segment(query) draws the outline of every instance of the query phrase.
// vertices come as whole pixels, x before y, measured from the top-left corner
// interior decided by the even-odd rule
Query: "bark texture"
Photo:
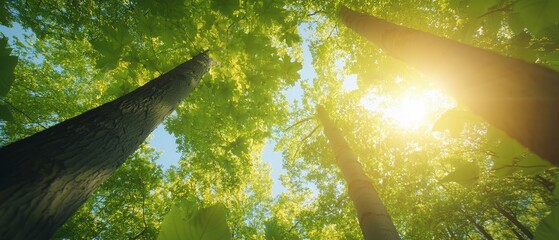
[[[559,73],[539,65],[528,63],[454,41],[435,36],[431,34],[400,26],[369,15],[342,8],[339,15],[345,24],[356,32],[378,45],[389,54],[424,72],[448,93],[495,127],[499,128],[543,158],[559,167],[559,107]]]
[[[364,239],[369,240],[387,240],[400,239],[399,235],[387,211],[370,180],[364,171],[356,156],[353,152],[339,129],[333,124],[323,106],[318,106],[317,110],[319,119],[324,127],[324,132],[328,139],[335,155],[336,161],[348,186],[348,192],[356,210]]]
[[[0,149],[0,236],[4,239],[47,239],[77,210],[90,194],[122,164],[137,148],[162,120],[192,91],[209,68],[211,60],[205,51],[132,92],[112,101],[22,140],[15,142]]]

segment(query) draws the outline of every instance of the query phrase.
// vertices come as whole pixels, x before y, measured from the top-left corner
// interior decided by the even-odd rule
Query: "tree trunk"
[[[90,194],[126,160],[165,117],[192,91],[209,68],[211,60],[206,52],[200,54],[135,90],[115,100],[77,116],[31,136],[6,146],[0,149],[0,235],[4,239],[47,239],[77,210]]]
[[[478,223],[472,218],[471,217],[467,217],[468,221],[470,221],[475,227],[478,232],[487,240],[494,240],[494,239],[484,227]]]
[[[552,194],[555,188],[555,183],[550,181],[543,177],[539,175],[538,175],[534,177],[535,181],[536,181],[542,184],[545,188],[546,189]]]
[[[485,239],[490,240],[495,240],[492,237],[487,231],[484,227],[476,222],[474,222],[474,224],[477,230],[483,235]]]
[[[504,209],[500,206],[496,204],[495,207],[495,209],[511,222],[514,225],[525,235],[530,239],[532,239],[535,237],[534,236],[530,230],[525,226],[514,216],[509,212]]]
[[[448,93],[494,126],[501,129],[540,156],[559,167],[559,101],[559,73],[544,67],[503,56],[481,49],[473,47],[426,33],[393,24],[375,17],[353,11],[343,7],[338,14],[347,26],[378,45],[389,54],[405,62],[431,76],[434,81]]]
[[[337,163],[348,186],[348,192],[351,199],[357,212],[358,218],[364,239],[369,240],[385,240],[400,239],[397,231],[386,209],[380,199],[370,180],[363,170],[361,165],[344,138],[340,130],[336,128],[329,118],[327,113],[322,106],[318,106],[317,110],[319,119],[324,127],[324,131],[334,152]]]
[[[525,240],[524,236],[519,233],[514,227],[514,226],[511,225],[510,227],[511,227],[510,229],[516,237],[519,240]]]

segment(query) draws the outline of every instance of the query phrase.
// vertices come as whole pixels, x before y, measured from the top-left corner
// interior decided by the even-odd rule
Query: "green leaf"
[[[472,18],[481,16],[482,15],[487,12],[490,8],[494,6],[500,2],[499,0],[471,0],[468,5],[468,9],[467,7],[466,12]]]
[[[526,175],[534,176],[539,174],[548,169],[552,168],[553,166],[551,163],[541,158],[537,155],[527,150],[528,151],[524,154],[527,156],[523,156],[520,161],[517,162],[517,166],[519,166],[522,171],[523,174]]]
[[[505,160],[506,161],[511,161],[515,158],[527,151],[526,147],[525,147],[519,143],[514,139],[505,136],[501,139],[501,143],[494,149],[495,154],[501,159]]]
[[[0,38],[0,97],[5,97],[9,91],[15,79],[14,71],[18,61],[18,58],[14,56],[10,56],[11,52],[11,48],[9,48],[7,42],[7,38]]]
[[[435,123],[432,129],[433,132],[443,132],[448,130],[452,138],[453,137],[459,137],[467,122],[474,120],[474,117],[469,113],[463,110],[458,109],[454,108],[445,112]]]
[[[512,10],[518,14],[519,19],[532,34],[538,36],[542,34],[544,29],[552,26],[559,21],[559,14],[556,12],[559,6],[558,1],[554,0],[523,0],[515,3]]]
[[[474,184],[478,180],[479,176],[479,170],[478,166],[474,163],[470,162],[464,162],[455,165],[457,165],[454,171],[450,173],[439,181],[444,182],[456,182],[464,186],[470,186]]]
[[[212,0],[211,4],[211,8],[218,11],[227,16],[232,16],[234,11],[239,7],[239,0]]]
[[[559,200],[559,187],[556,186],[559,186],[559,181],[557,181],[556,180],[554,189],[553,194],[554,198]]]
[[[160,232],[158,236],[158,240],[169,240],[192,239],[209,240],[226,239],[230,239],[231,236],[229,228],[226,221],[226,208],[220,204],[215,204],[208,207],[200,209],[195,202],[189,201],[184,201],[172,208],[165,217],[161,225]]]
[[[552,210],[550,214],[549,214],[541,221],[536,229],[535,236],[534,240],[553,240],[557,239],[557,236],[559,236],[559,205],[556,205]]]
[[[10,110],[9,106],[5,105],[0,105],[0,120],[8,121],[12,121],[13,119],[13,117]]]
[[[552,167],[552,164],[541,158],[519,143],[516,140],[509,137],[501,131],[494,128],[490,128],[488,134],[488,142],[501,142],[493,150],[495,156],[491,157],[494,163],[492,169],[497,177],[505,177],[509,176],[513,173],[519,171],[526,175],[536,175]]]
[[[265,222],[265,236],[266,240],[278,240],[282,239],[282,233],[281,228],[278,224],[276,219],[272,219],[274,220],[269,220]]]

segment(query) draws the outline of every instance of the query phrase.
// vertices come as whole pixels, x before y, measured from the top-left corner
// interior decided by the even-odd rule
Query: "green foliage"
[[[496,5],[501,2],[503,1],[499,0],[471,0],[469,1],[451,1],[454,2],[467,2],[466,13],[470,16],[480,16],[485,13],[492,8],[499,5]]]
[[[559,23],[559,17],[555,9],[559,9],[559,2],[554,0],[522,0],[515,3],[513,8],[514,12],[518,14],[519,21],[523,22],[528,30],[534,35],[538,36],[545,35],[543,31],[547,28],[556,27]]]
[[[8,105],[0,105],[0,120],[8,121],[12,121],[13,119],[13,115],[11,113],[10,109]]]
[[[550,214],[541,221],[536,230],[535,237],[534,239],[539,240],[551,240],[556,239],[559,234],[559,206],[555,206],[552,210]]]
[[[533,180],[535,173],[553,181],[557,171],[518,144],[501,135],[493,135],[484,123],[457,109],[433,112],[429,123],[413,131],[396,129],[377,113],[373,113],[362,106],[361,99],[373,92],[379,96],[397,96],[408,90],[434,89],[425,77],[350,32],[335,18],[336,7],[342,4],[376,14],[394,22],[505,54],[557,68],[556,1],[489,1],[473,0],[425,1],[222,1],[143,0],[125,1],[10,1],[0,6],[0,21],[9,18],[34,32],[13,43],[18,62],[8,53],[8,70],[0,73],[14,73],[14,78],[1,78],[0,92],[10,93],[1,96],[20,111],[12,111],[13,120],[0,124],[1,144],[18,140],[73,116],[127,93],[204,49],[209,49],[214,62],[211,71],[165,123],[166,129],[173,133],[183,155],[179,165],[165,171],[156,165],[154,152],[143,147],[120,168],[57,233],[55,239],[155,239],[170,202],[196,198],[210,207],[196,216],[222,216],[226,208],[211,203],[220,202],[226,207],[231,236],[243,239],[362,239],[357,220],[339,173],[332,165],[333,159],[324,136],[315,131],[316,121],[308,121],[287,132],[282,130],[303,117],[313,115],[317,102],[337,110],[333,114],[343,131],[351,134],[350,141],[404,238],[421,239],[462,239],[479,237],[471,221],[483,224],[495,239],[515,238],[507,221],[494,213],[494,203],[504,203],[526,226],[533,229],[549,210],[552,202],[549,191]],[[278,140],[277,149],[283,152],[283,165],[287,172],[280,177],[287,191],[272,198],[270,168],[261,158],[262,147],[271,139]],[[301,43],[308,47],[316,78],[306,76],[302,61],[304,55]],[[358,89],[346,92],[341,81],[350,74],[357,74]],[[287,102],[285,92],[294,85],[303,98]],[[449,132],[450,138],[445,134],[428,134],[430,124],[434,131]],[[458,162],[449,174],[448,159]],[[0,106],[0,118],[4,118],[6,104]],[[446,183],[442,188],[440,182],[456,182],[469,187]]]
[[[547,161],[542,159],[525,147],[499,130],[492,128],[491,127],[489,135],[489,142],[497,142],[497,146],[493,149],[494,153],[493,159],[493,165],[492,169],[497,177],[507,177],[518,171],[526,175],[536,175],[540,174],[544,171],[551,168],[552,164]]]
[[[239,0],[211,0],[211,5],[212,9],[216,10],[222,13],[227,16],[232,16],[234,11],[239,7]]]
[[[182,202],[174,206],[164,218],[161,227],[159,235],[157,239],[166,240],[193,239],[209,240],[226,239],[230,239],[231,237],[230,231],[226,221],[226,209],[223,205],[217,204],[204,208],[200,208],[195,202],[189,201],[182,201]]]
[[[10,89],[13,83],[15,78],[14,74],[14,70],[16,66],[18,61],[18,57],[11,55],[12,49],[8,47],[8,39],[3,36],[0,40],[0,97],[5,97]]]
[[[476,163],[468,162],[462,162],[455,164],[455,170],[440,180],[442,182],[456,182],[464,186],[470,186],[477,182],[479,178],[479,168]]]
[[[463,110],[458,109],[454,108],[447,111],[436,121],[431,131],[437,132],[438,131],[442,132],[448,130],[451,137],[459,137],[464,129],[466,124],[475,120],[475,116],[472,114]]]

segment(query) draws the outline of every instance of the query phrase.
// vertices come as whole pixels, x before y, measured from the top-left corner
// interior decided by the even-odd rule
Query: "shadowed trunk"
[[[353,11],[343,7],[338,14],[347,26],[376,44],[389,54],[428,74],[441,87],[449,94],[494,126],[501,129],[537,154],[559,167],[559,107],[559,73],[544,67],[503,56],[481,49],[473,47],[427,33],[396,25],[375,17]]]
[[[341,132],[331,121],[322,105],[317,107],[318,116],[324,128],[324,132],[329,141],[335,155],[336,161],[348,186],[348,192],[356,210],[364,239],[369,240],[385,240],[400,239],[397,231],[386,209],[380,199],[370,180],[363,170],[361,165],[344,138]]]
[[[494,239],[485,228],[476,221],[471,217],[467,216],[468,221],[472,223],[476,229],[484,238],[484,239],[489,240],[494,240]]]
[[[500,213],[506,218],[515,226],[525,235],[530,239],[532,239],[535,237],[534,236],[530,230],[525,226],[514,216],[509,212],[504,209],[500,206],[499,205],[495,205],[495,209]]]
[[[6,146],[0,149],[0,235],[4,239],[48,239],[82,204],[93,191],[119,167],[137,148],[162,120],[192,91],[209,68],[211,61],[206,51],[135,90],[111,102],[107,103],[31,136]]]

